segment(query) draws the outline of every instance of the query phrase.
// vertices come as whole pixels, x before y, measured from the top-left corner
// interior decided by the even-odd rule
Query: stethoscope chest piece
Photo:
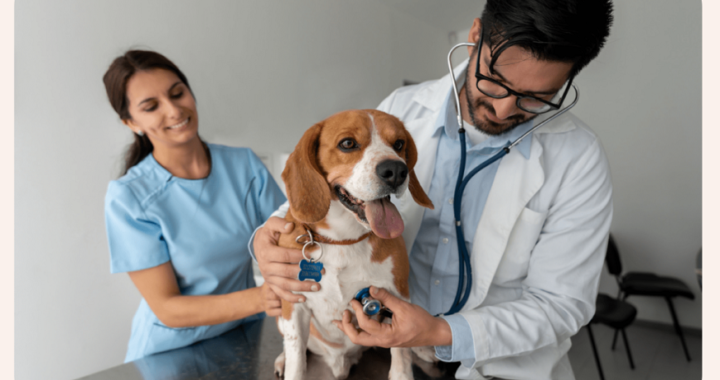
[[[370,296],[369,287],[360,290],[355,296],[354,299],[358,300],[363,306],[363,313],[369,316],[373,316],[379,313],[382,308],[381,302],[375,299]]]

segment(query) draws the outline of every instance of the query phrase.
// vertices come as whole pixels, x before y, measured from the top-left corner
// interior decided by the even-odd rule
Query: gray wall
[[[102,205],[108,181],[119,175],[122,151],[132,136],[108,105],[101,78],[112,59],[131,47],[151,48],[168,56],[185,72],[197,98],[201,134],[207,141],[249,147],[259,152],[278,153],[291,151],[306,128],[332,114],[348,108],[373,108],[405,79],[420,81],[444,75],[449,30],[438,28],[397,10],[407,5],[399,1],[394,9],[379,1],[345,2],[326,0],[294,2],[274,1],[61,1],[24,0],[16,2],[16,345],[16,379],[71,379],[122,363],[130,331],[131,318],[139,303],[139,294],[125,274],[110,275]],[[467,13],[467,25],[479,11]]]
[[[683,279],[697,295],[696,301],[677,299],[674,304],[682,325],[700,328],[702,321],[702,299],[695,273],[695,257],[701,246],[701,1],[665,1],[659,2],[624,0],[615,2],[615,23],[604,51],[578,77],[583,97],[574,111],[597,132],[609,156],[614,190],[614,216],[611,229],[620,250],[624,271],[650,271]],[[627,300],[637,307],[639,319],[671,323],[671,319],[665,300],[646,297],[632,297]],[[615,280],[604,270],[600,290],[614,296],[618,293]]]
[[[433,2],[408,0],[349,2],[319,0],[298,2],[264,1],[159,1],[26,0],[16,2],[15,248],[16,278],[15,331],[16,379],[76,378],[122,363],[130,329],[130,321],[141,297],[125,274],[110,275],[103,217],[103,200],[107,182],[119,175],[122,153],[131,136],[107,103],[101,78],[112,59],[131,46],[159,50],[176,62],[186,73],[197,97],[202,137],[211,142],[250,147],[272,158],[292,149],[306,127],[341,109],[374,107],[405,79],[419,81],[443,76],[450,31],[466,30],[482,8],[482,1]],[[663,1],[663,7],[647,1],[617,0],[615,25],[605,51],[578,78],[583,98],[574,112],[590,124],[601,138],[610,158],[615,189],[615,217],[612,228],[620,247],[626,270],[651,270],[680,277],[697,289],[693,270],[694,256],[700,246],[700,2]],[[640,311],[639,318],[670,322],[665,306],[658,300],[630,298]],[[678,311],[684,325],[701,327],[701,301],[677,301]],[[600,290],[614,294],[617,289],[605,273]]]

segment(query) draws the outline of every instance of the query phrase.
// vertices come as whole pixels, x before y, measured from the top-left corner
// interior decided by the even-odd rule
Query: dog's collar
[[[324,236],[311,229],[307,224],[303,224],[303,228],[305,229],[306,233],[297,237],[295,241],[301,244],[305,244],[309,242],[315,242],[333,245],[350,245],[355,244],[364,240],[372,234],[372,230],[356,239],[352,240],[334,240]]]

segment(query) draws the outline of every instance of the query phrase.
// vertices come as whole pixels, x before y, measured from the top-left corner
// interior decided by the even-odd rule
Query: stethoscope
[[[515,147],[523,139],[534,131],[563,114],[576,105],[579,98],[579,92],[576,86],[571,85],[575,92],[575,97],[572,103],[558,111],[552,116],[533,127],[513,142],[502,148],[491,157],[476,167],[464,178],[466,156],[465,133],[460,107],[459,95],[451,60],[452,54],[457,47],[468,46],[476,46],[472,43],[460,43],[451,48],[447,59],[453,87],[459,129],[458,129],[461,148],[461,158],[458,177],[454,193],[454,200],[453,204],[459,260],[459,276],[458,289],[452,306],[448,312],[438,315],[449,315],[454,314],[461,310],[468,300],[472,285],[472,275],[469,255],[467,247],[464,243],[464,237],[460,215],[463,192],[470,179],[480,171],[508,154],[511,148]],[[371,316],[384,312],[391,318],[392,312],[388,310],[378,301],[371,298],[369,294],[369,288],[363,288],[353,297],[362,303],[364,314]]]
[[[502,148],[491,157],[476,167],[464,177],[466,153],[465,131],[461,114],[459,96],[451,60],[453,51],[459,47],[477,45],[472,43],[460,43],[451,48],[447,59],[453,87],[459,130],[458,129],[461,148],[461,157],[458,177],[454,193],[454,200],[453,204],[459,260],[459,276],[458,289],[452,306],[449,311],[440,315],[451,315],[461,310],[468,300],[472,285],[472,275],[469,254],[464,239],[460,214],[463,192],[470,179],[480,171],[508,154],[511,148],[515,147],[520,141],[537,129],[558,117],[576,105],[579,98],[579,92],[576,86],[572,85],[575,92],[575,99],[570,105],[557,111],[554,115],[533,127],[513,142]]]

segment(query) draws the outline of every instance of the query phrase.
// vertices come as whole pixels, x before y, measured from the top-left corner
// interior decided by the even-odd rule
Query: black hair
[[[568,62],[574,63],[569,76],[574,76],[598,55],[608,36],[613,19],[612,13],[613,7],[611,0],[488,0],[481,16],[483,39],[491,48],[490,72],[501,52],[512,46],[517,46],[532,53],[538,60]]]

